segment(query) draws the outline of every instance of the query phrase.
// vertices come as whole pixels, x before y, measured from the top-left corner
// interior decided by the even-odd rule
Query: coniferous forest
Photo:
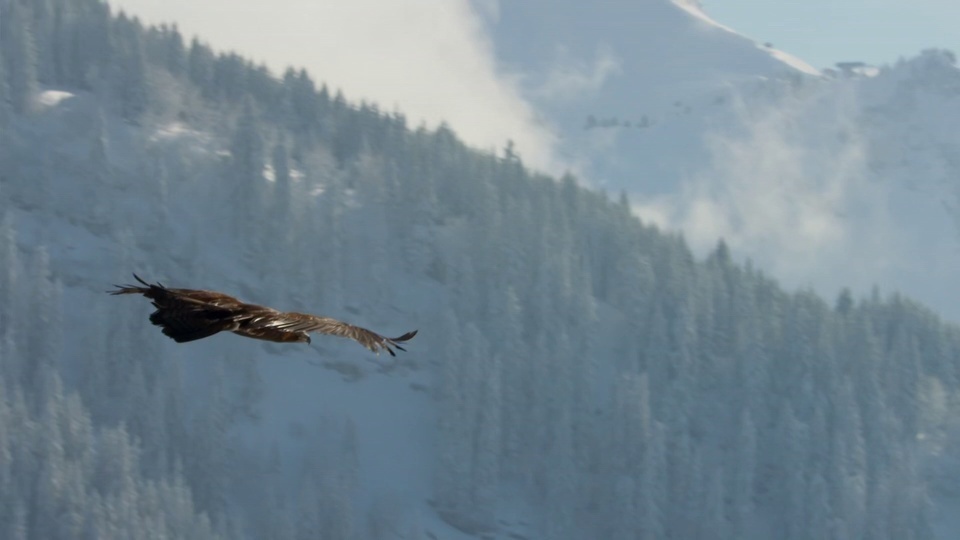
[[[787,291],[753,265],[737,263],[721,239],[706,259],[696,260],[679,234],[656,229],[631,212],[629,201],[585,188],[573,176],[549,177],[527,168],[516,152],[469,149],[448,126],[431,129],[409,125],[403,114],[356,102],[297,68],[278,75],[235,54],[218,52],[170,26],[148,27],[96,0],[0,0],[0,537],[13,539],[134,538],[408,539],[438,537],[381,504],[366,504],[354,417],[330,415],[307,427],[293,460],[288,449],[254,450],[239,438],[278,411],[263,408],[265,358],[288,350],[250,342],[210,355],[166,341],[148,322],[149,305],[107,297],[102,291],[136,271],[187,287],[231,288],[248,299],[385,323],[401,309],[411,309],[422,331],[397,366],[424,376],[434,416],[429,507],[451,529],[495,539],[504,501],[522,499],[532,510],[530,539],[933,539],[934,500],[960,491],[950,457],[960,453],[956,416],[960,371],[960,330],[906,297],[878,292],[861,296],[845,290],[829,301],[808,290]],[[51,106],[51,95],[70,98]]]

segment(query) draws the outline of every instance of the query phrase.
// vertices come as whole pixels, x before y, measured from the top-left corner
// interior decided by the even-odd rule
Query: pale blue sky
[[[862,61],[872,64],[894,63],[899,57],[912,57],[925,48],[945,48],[960,53],[960,0],[701,0],[704,11],[713,19],[757,41],[771,43],[777,48],[801,58],[817,68],[831,67],[836,61]]]

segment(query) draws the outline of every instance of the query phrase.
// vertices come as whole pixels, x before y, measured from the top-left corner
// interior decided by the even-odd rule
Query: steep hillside
[[[628,203],[582,188],[572,176],[556,179],[531,173],[516,155],[497,156],[467,148],[450,129],[410,130],[404,118],[317,88],[307,73],[291,71],[278,78],[234,54],[219,54],[169,28],[143,28],[135,19],[112,17],[100,2],[3,2],[3,60],[0,75],[0,522],[4,537],[46,538],[168,536],[180,538],[663,538],[927,538],[952,531],[929,504],[949,505],[957,493],[952,457],[960,452],[954,421],[960,366],[960,331],[907,298],[843,294],[829,304],[810,291],[788,292],[751,265],[736,265],[725,242],[697,261],[681,237],[641,223]],[[146,320],[151,307],[141,299],[103,294],[132,271],[172,286],[216,288],[256,302],[335,316],[390,334],[420,328],[407,353],[394,360],[373,356],[352,342],[317,336],[315,347],[266,344],[226,334],[182,346],[165,339]]]

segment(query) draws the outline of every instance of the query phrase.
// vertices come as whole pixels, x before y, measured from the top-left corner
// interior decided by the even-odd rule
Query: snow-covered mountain
[[[960,229],[957,224],[959,138],[951,127],[960,116],[960,73],[950,52],[932,50],[869,75],[806,80],[800,84],[773,83],[760,85],[735,99],[736,111],[727,124],[704,132],[709,158],[680,180],[676,193],[642,200],[644,209],[685,230],[692,244],[705,250],[717,235],[727,238],[736,253],[753,258],[791,285],[812,285],[829,295],[847,285],[863,292],[874,285],[911,294],[955,321],[959,316],[960,288],[955,287],[954,270],[960,263]]]
[[[562,136],[561,148],[570,159],[581,164],[590,179],[604,188],[641,193],[673,192],[678,170],[697,157],[696,138],[707,128],[733,88],[765,78],[788,76],[816,76],[819,72],[799,59],[738,34],[708,18],[692,0],[659,0],[640,2],[605,1],[588,4],[567,0],[556,2],[503,2],[486,18],[499,59],[506,69],[520,72],[525,93]]]
[[[960,330],[904,296],[842,295],[833,303],[807,291],[788,293],[756,265],[737,265],[723,242],[698,261],[682,238],[637,220],[627,203],[581,187],[573,177],[551,178],[532,172],[515,156],[498,156],[465,147],[451,129],[410,129],[400,113],[387,114],[317,87],[308,74],[291,70],[278,78],[238,56],[185,42],[174,28],[146,28],[93,0],[70,3],[0,1],[0,421],[0,537],[49,539],[87,537],[431,539],[728,538],[951,538],[956,528],[945,511],[955,506]],[[147,301],[103,293],[133,271],[171,286],[213,288],[271,306],[328,314],[392,335],[417,327],[421,332],[397,361],[373,357],[354,343],[318,336],[314,348],[262,343],[224,334],[186,345],[174,344],[149,325]]]
[[[931,50],[888,67],[858,66],[855,62],[820,72],[768,44],[758,43],[710,19],[694,1],[659,0],[646,2],[503,2],[485,11],[500,61],[523,75],[525,94],[558,132],[562,151],[592,184],[614,192],[627,191],[642,218],[683,231],[696,252],[705,253],[723,236],[738,259],[751,258],[791,286],[812,286],[829,296],[846,286],[865,293],[874,285],[912,294],[953,319],[960,319],[960,292],[953,277],[960,260],[956,219],[958,134],[951,128],[960,117],[960,71],[951,52]]]

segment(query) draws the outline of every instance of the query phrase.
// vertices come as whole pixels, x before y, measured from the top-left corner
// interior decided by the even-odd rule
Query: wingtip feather
[[[391,339],[391,341],[398,342],[402,342],[407,341],[411,339],[417,335],[418,330],[413,330],[402,335],[396,338]]]

